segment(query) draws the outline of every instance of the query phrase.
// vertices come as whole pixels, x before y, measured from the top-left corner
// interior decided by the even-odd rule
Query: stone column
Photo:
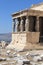
[[[15,19],[13,19],[12,26],[12,32],[15,32]]]
[[[21,17],[20,26],[20,31],[22,32],[24,30],[23,25],[23,19]]]
[[[39,16],[37,16],[36,21],[36,27],[35,25],[36,32],[39,32]]]
[[[19,22],[17,18],[16,20],[16,32],[20,31],[19,30]]]
[[[29,19],[30,18],[26,17],[25,24],[25,31],[29,31]]]

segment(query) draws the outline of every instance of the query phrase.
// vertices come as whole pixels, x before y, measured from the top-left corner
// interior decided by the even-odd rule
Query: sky
[[[0,0],[0,33],[8,33],[12,32],[12,15],[11,17],[12,13],[14,13],[18,11],[26,9],[30,7],[31,7],[32,4],[37,4],[43,2],[43,0]]]

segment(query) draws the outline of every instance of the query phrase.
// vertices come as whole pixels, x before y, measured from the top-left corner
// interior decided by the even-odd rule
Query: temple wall
[[[13,33],[12,36],[12,41],[15,41],[15,43],[19,43],[23,44],[26,43],[26,33]]]
[[[18,51],[23,51],[21,50],[29,49],[29,46],[31,49],[30,45],[31,47],[31,43],[35,43],[34,44],[39,42],[39,32],[15,32],[17,33],[12,33],[12,41],[8,47],[8,48],[12,48],[11,47]]]
[[[30,43],[28,42],[33,43],[38,43],[39,41],[39,37],[40,33],[38,32],[30,32],[28,33],[27,34],[27,42]]]
[[[38,32],[21,32],[23,33],[19,32],[21,33],[13,33],[12,36],[12,41],[15,41],[15,43],[23,43],[23,44],[31,42],[29,43],[38,43],[39,41],[39,37],[40,33]]]

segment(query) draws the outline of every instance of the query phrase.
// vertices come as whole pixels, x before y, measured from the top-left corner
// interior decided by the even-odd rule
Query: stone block
[[[38,43],[39,41],[39,37],[40,33],[38,32],[30,32],[28,33],[27,34],[27,42],[34,43]]]
[[[10,45],[7,46],[7,48],[11,48],[12,49],[14,48],[15,50],[20,51],[23,50],[26,47],[26,48],[29,47],[30,44],[29,43],[38,43],[39,42],[39,32],[18,32],[18,33],[14,33],[12,34],[12,42],[10,43]],[[14,47],[12,48],[12,47]]]

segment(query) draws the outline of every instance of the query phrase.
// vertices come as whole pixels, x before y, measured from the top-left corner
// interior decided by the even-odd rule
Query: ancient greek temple
[[[36,5],[31,5],[33,6],[29,9],[28,9],[14,13],[13,15],[12,13],[13,23],[12,21],[13,32],[40,32],[40,37],[43,37],[43,3]]]
[[[16,13],[12,15],[13,17],[12,28],[13,26],[13,32],[30,32],[28,31],[33,32],[39,32],[39,19],[42,20],[42,17],[39,16],[39,13],[41,15],[39,10],[39,12],[34,10],[28,9],[30,10],[26,9],[28,10],[24,10]]]
[[[40,43],[38,42],[43,41],[43,3],[35,5],[33,5],[28,9],[23,10],[12,14],[12,21],[13,19],[12,26],[12,41],[15,41],[16,46],[18,44],[19,45],[20,44],[24,44],[24,46],[27,45],[25,46],[29,46],[29,43]],[[23,46],[22,45],[22,47],[23,47]]]

